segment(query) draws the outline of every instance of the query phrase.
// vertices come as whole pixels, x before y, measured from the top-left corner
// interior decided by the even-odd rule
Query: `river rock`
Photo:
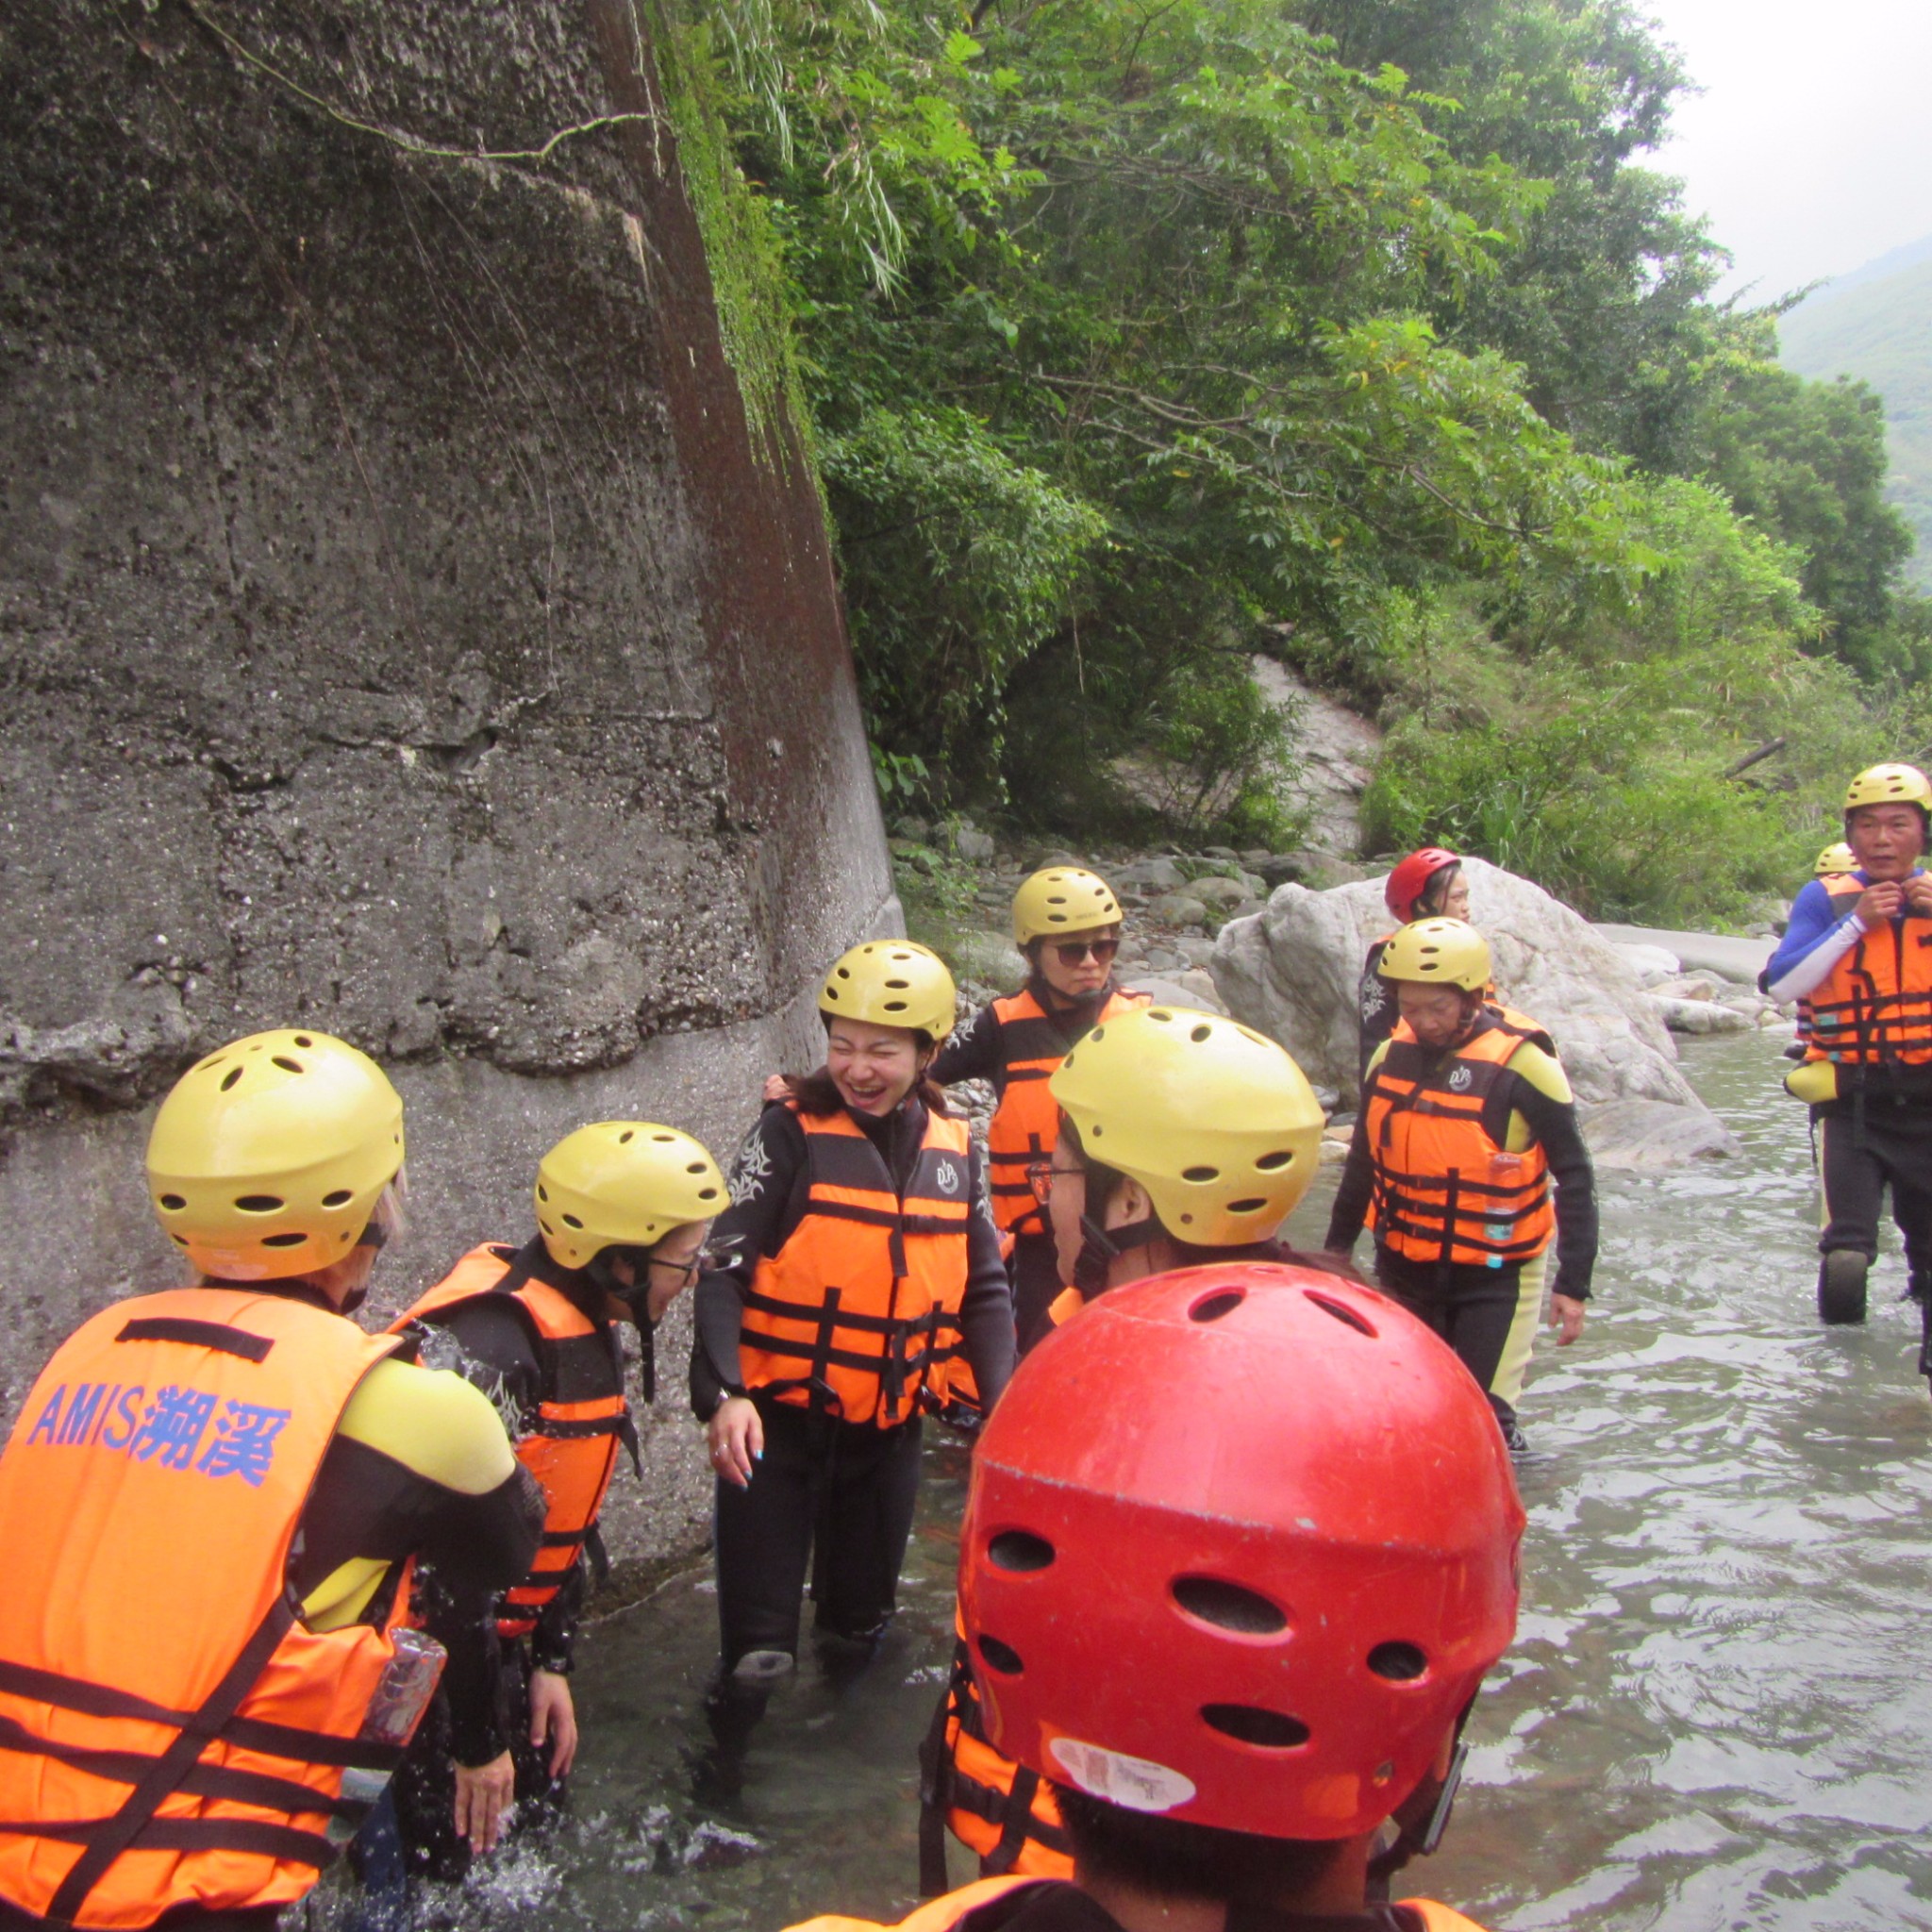
[[[1131,981],[1131,991],[1149,995],[1155,1004],[1224,1016],[1227,1015],[1228,1008],[1211,990],[1212,982],[1208,982],[1208,991],[1202,989],[1208,975],[1190,971],[1169,976],[1139,974]]]
[[[1184,887],[1189,881],[1177,861],[1169,857],[1152,857],[1117,868],[1108,874],[1109,882],[1118,887],[1125,887],[1158,892],[1170,891]]]
[[[1665,1024],[1672,1031],[1687,1035],[1710,1036],[1752,1030],[1756,1024],[1754,1017],[1733,1006],[1717,1002],[1706,991],[1701,997],[1688,998],[1651,996]]]
[[[954,839],[955,848],[960,858],[974,863],[988,863],[995,858],[996,850],[995,842],[991,835],[973,827],[962,825],[956,833]]]
[[[1703,1111],[1703,1105],[1676,1065],[1675,1047],[1657,1008],[1616,946],[1540,887],[1475,858],[1465,860],[1476,923],[1491,941],[1498,987],[1507,1002],[1532,1014],[1552,1031],[1579,1098],[1590,1104],[1640,1097]],[[1310,1076],[1350,1097],[1357,1091],[1358,977],[1368,943],[1390,929],[1379,877],[1316,892],[1293,884],[1278,889],[1261,915],[1229,922],[1219,937],[1212,966],[1216,983],[1233,1015],[1277,1039]]]
[[[1655,990],[1665,981],[1679,977],[1684,970],[1677,956],[1663,947],[1643,943],[1618,943],[1617,949],[1635,973],[1641,986],[1648,990]]]
[[[1583,1110],[1583,1134],[1596,1166],[1641,1173],[1666,1172],[1691,1160],[1734,1157],[1741,1152],[1740,1143],[1715,1113],[1702,1106],[1687,1107],[1634,1096]]]
[[[958,934],[945,950],[945,956],[957,980],[972,980],[993,988],[1001,993],[1016,992],[1026,978],[1026,963],[1008,934],[976,928]]]
[[[1178,891],[1165,893],[1148,903],[1149,915],[1161,924],[1174,926],[1203,925],[1208,915],[1207,903],[1191,888],[1186,891]]]
[[[1188,889],[1189,892],[1210,908],[1231,908],[1252,895],[1242,880],[1223,875],[1210,875],[1194,880]]]

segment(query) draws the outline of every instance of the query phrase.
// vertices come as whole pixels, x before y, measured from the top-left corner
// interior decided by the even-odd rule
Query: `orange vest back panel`
[[[967,1227],[971,1210],[968,1124],[929,1110],[922,1149],[903,1200],[876,1147],[848,1116],[796,1116],[806,1137],[808,1191],[805,1214],[777,1255],[760,1260],[744,1301],[740,1354],[746,1389],[766,1388],[787,1404],[826,1410],[848,1422],[895,1426],[916,1412],[930,1383],[936,1399],[943,1394],[945,1366],[959,1347],[958,1315],[967,1279]]]
[[[171,1907],[195,1904],[211,1912],[279,1905],[302,1897],[381,1786],[371,1774],[391,1769],[408,1736],[357,1741],[397,1653],[388,1632],[363,1625],[320,1634],[300,1625],[288,1573],[292,1536],[329,1442],[357,1384],[397,1345],[308,1304],[248,1289],[181,1290],[120,1303],[95,1315],[58,1349],[33,1387],[0,1461],[0,1549],[31,1552],[0,1599],[0,1898],[34,1916],[89,1926],[145,1927]]]
[[[1073,1874],[1072,1848],[1051,1786],[1036,1773],[1003,1756],[987,1739],[962,1626],[956,1608],[956,1647],[941,1717],[941,1759],[927,1804],[943,1812],[943,1826],[980,1858],[982,1875],[1070,1879]]]
[[[1370,1075],[1363,1100],[1374,1184],[1367,1220],[1381,1242],[1411,1261],[1495,1267],[1527,1261],[1548,1247],[1554,1225],[1545,1154],[1539,1144],[1514,1154],[1493,1140],[1484,1124],[1488,1101],[1526,1036],[1513,1024],[1488,1026],[1453,1053],[1438,1056],[1424,1050],[1406,1023],[1399,1023],[1383,1058]]]
[[[1005,1061],[1005,1086],[988,1130],[989,1188],[995,1220],[1003,1232],[1045,1234],[1045,1224],[1025,1170],[1048,1159],[1058,1134],[1058,1110],[1046,1084],[1071,1048],[1030,990],[993,1001]],[[1102,1007],[1094,1024],[1101,1024],[1148,1003],[1146,997],[1115,991]]]
[[[791,1926],[788,1932],[954,1932],[974,1913],[1005,1903],[1008,1910],[993,1912],[979,1922],[995,1927],[1025,1904],[1023,1895],[1042,1883],[1037,1878],[1011,1876],[982,1879],[928,1902],[893,1926],[838,1914],[819,1916]],[[1406,1909],[1419,1915],[1427,1932],[1485,1932],[1483,1927],[1452,1908],[1431,1900],[1408,1899],[1398,1902]]]
[[[527,1577],[507,1592],[497,1627],[505,1638],[526,1637],[577,1563],[584,1543],[598,1520],[615,1468],[619,1440],[630,1432],[630,1413],[624,1391],[623,1364],[608,1326],[588,1318],[563,1291],[521,1271],[513,1250],[486,1244],[470,1252],[391,1326],[398,1330],[414,1321],[434,1321],[464,1304],[493,1293],[514,1302],[531,1335],[540,1365],[541,1393],[535,1423],[518,1435],[514,1453],[543,1489],[547,1514],[540,1550]]]
[[[1825,979],[1809,993],[1810,1017],[1806,1058],[1859,1067],[1895,1061],[1917,1065],[1932,1061],[1932,920],[1911,914],[1865,933],[1837,959]],[[1825,882],[1835,913],[1841,918],[1867,888],[1847,877]]]

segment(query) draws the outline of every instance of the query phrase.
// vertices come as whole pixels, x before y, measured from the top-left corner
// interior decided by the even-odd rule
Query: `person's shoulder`
[[[360,1383],[342,1414],[337,1433],[394,1460],[435,1484],[468,1494],[483,1494],[500,1485],[510,1474],[516,1460],[500,1419],[489,1399],[459,1374],[391,1359],[377,1363]]]
[[[1508,1059],[1509,1070],[1547,1098],[1564,1105],[1574,1104],[1574,1093],[1558,1060],[1535,1041],[1525,1039],[1517,1047]]]

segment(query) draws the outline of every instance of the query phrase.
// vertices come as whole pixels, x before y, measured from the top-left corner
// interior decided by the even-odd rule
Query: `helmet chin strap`
[[[1080,1224],[1083,1238],[1081,1250],[1074,1265],[1073,1284],[1087,1299],[1107,1289],[1108,1265],[1113,1259],[1163,1235],[1165,1230],[1154,1216],[1108,1230],[1083,1213]]]
[[[1367,1870],[1371,1882],[1387,1880],[1416,1857],[1431,1856],[1438,1848],[1446,1831],[1471,1747],[1461,1735],[1474,1703],[1473,1698],[1457,1722],[1456,1740],[1445,1777],[1427,1776],[1392,1814],[1391,1821],[1397,1828],[1395,1839],[1370,1857]]]

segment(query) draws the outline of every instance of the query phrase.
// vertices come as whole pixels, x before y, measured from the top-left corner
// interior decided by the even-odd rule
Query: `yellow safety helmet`
[[[1837,876],[1850,874],[1857,870],[1857,861],[1848,843],[1838,841],[1824,847],[1819,855],[1814,871],[1816,877]]]
[[[204,1275],[236,1282],[275,1279],[311,1273],[339,1260],[355,1246],[404,1161],[403,1103],[375,1061],[338,1038],[306,1029],[280,1029],[242,1038],[206,1057],[180,1078],[159,1107],[145,1154],[149,1189],[163,1230]]]
[[[1469,991],[1483,992],[1491,980],[1491,965],[1490,950],[1484,938],[1463,921],[1435,916],[1402,927],[1389,941],[1378,962],[1379,976],[1391,981],[1454,986]]]
[[[957,995],[951,972],[935,952],[920,943],[903,939],[865,941],[844,952],[829,971],[818,1000],[819,1009],[830,1018],[847,1017],[876,1024],[921,1030],[937,1041],[950,1032],[955,1022]]]
[[[1050,1078],[1050,1091],[1079,1135],[1082,1149],[1094,1159],[1129,1175],[1146,1190],[1160,1225],[1175,1238],[1205,1247],[1232,1246],[1267,1238],[1305,1194],[1316,1171],[1324,1114],[1302,1071],[1277,1043],[1230,1019],[1173,1007],[1137,1008],[1097,1026],[1077,1042]]]
[[[1015,944],[1024,950],[1034,939],[1090,931],[1123,922],[1123,911],[1111,888],[1095,874],[1078,867],[1056,867],[1038,870],[1022,884],[1014,895],[1012,910]]]
[[[608,1246],[652,1247],[676,1227],[710,1219],[727,1204],[727,1188],[714,1158],[699,1141],[680,1130],[646,1121],[610,1121],[579,1127],[551,1148],[540,1163],[534,1189],[537,1220],[545,1247],[559,1266],[582,1269]]]
[[[1846,794],[1843,811],[1847,814],[1859,808],[1890,803],[1903,803],[1916,806],[1923,814],[1932,810],[1932,783],[1919,768],[1904,763],[1883,763],[1864,770],[1852,780]]]

